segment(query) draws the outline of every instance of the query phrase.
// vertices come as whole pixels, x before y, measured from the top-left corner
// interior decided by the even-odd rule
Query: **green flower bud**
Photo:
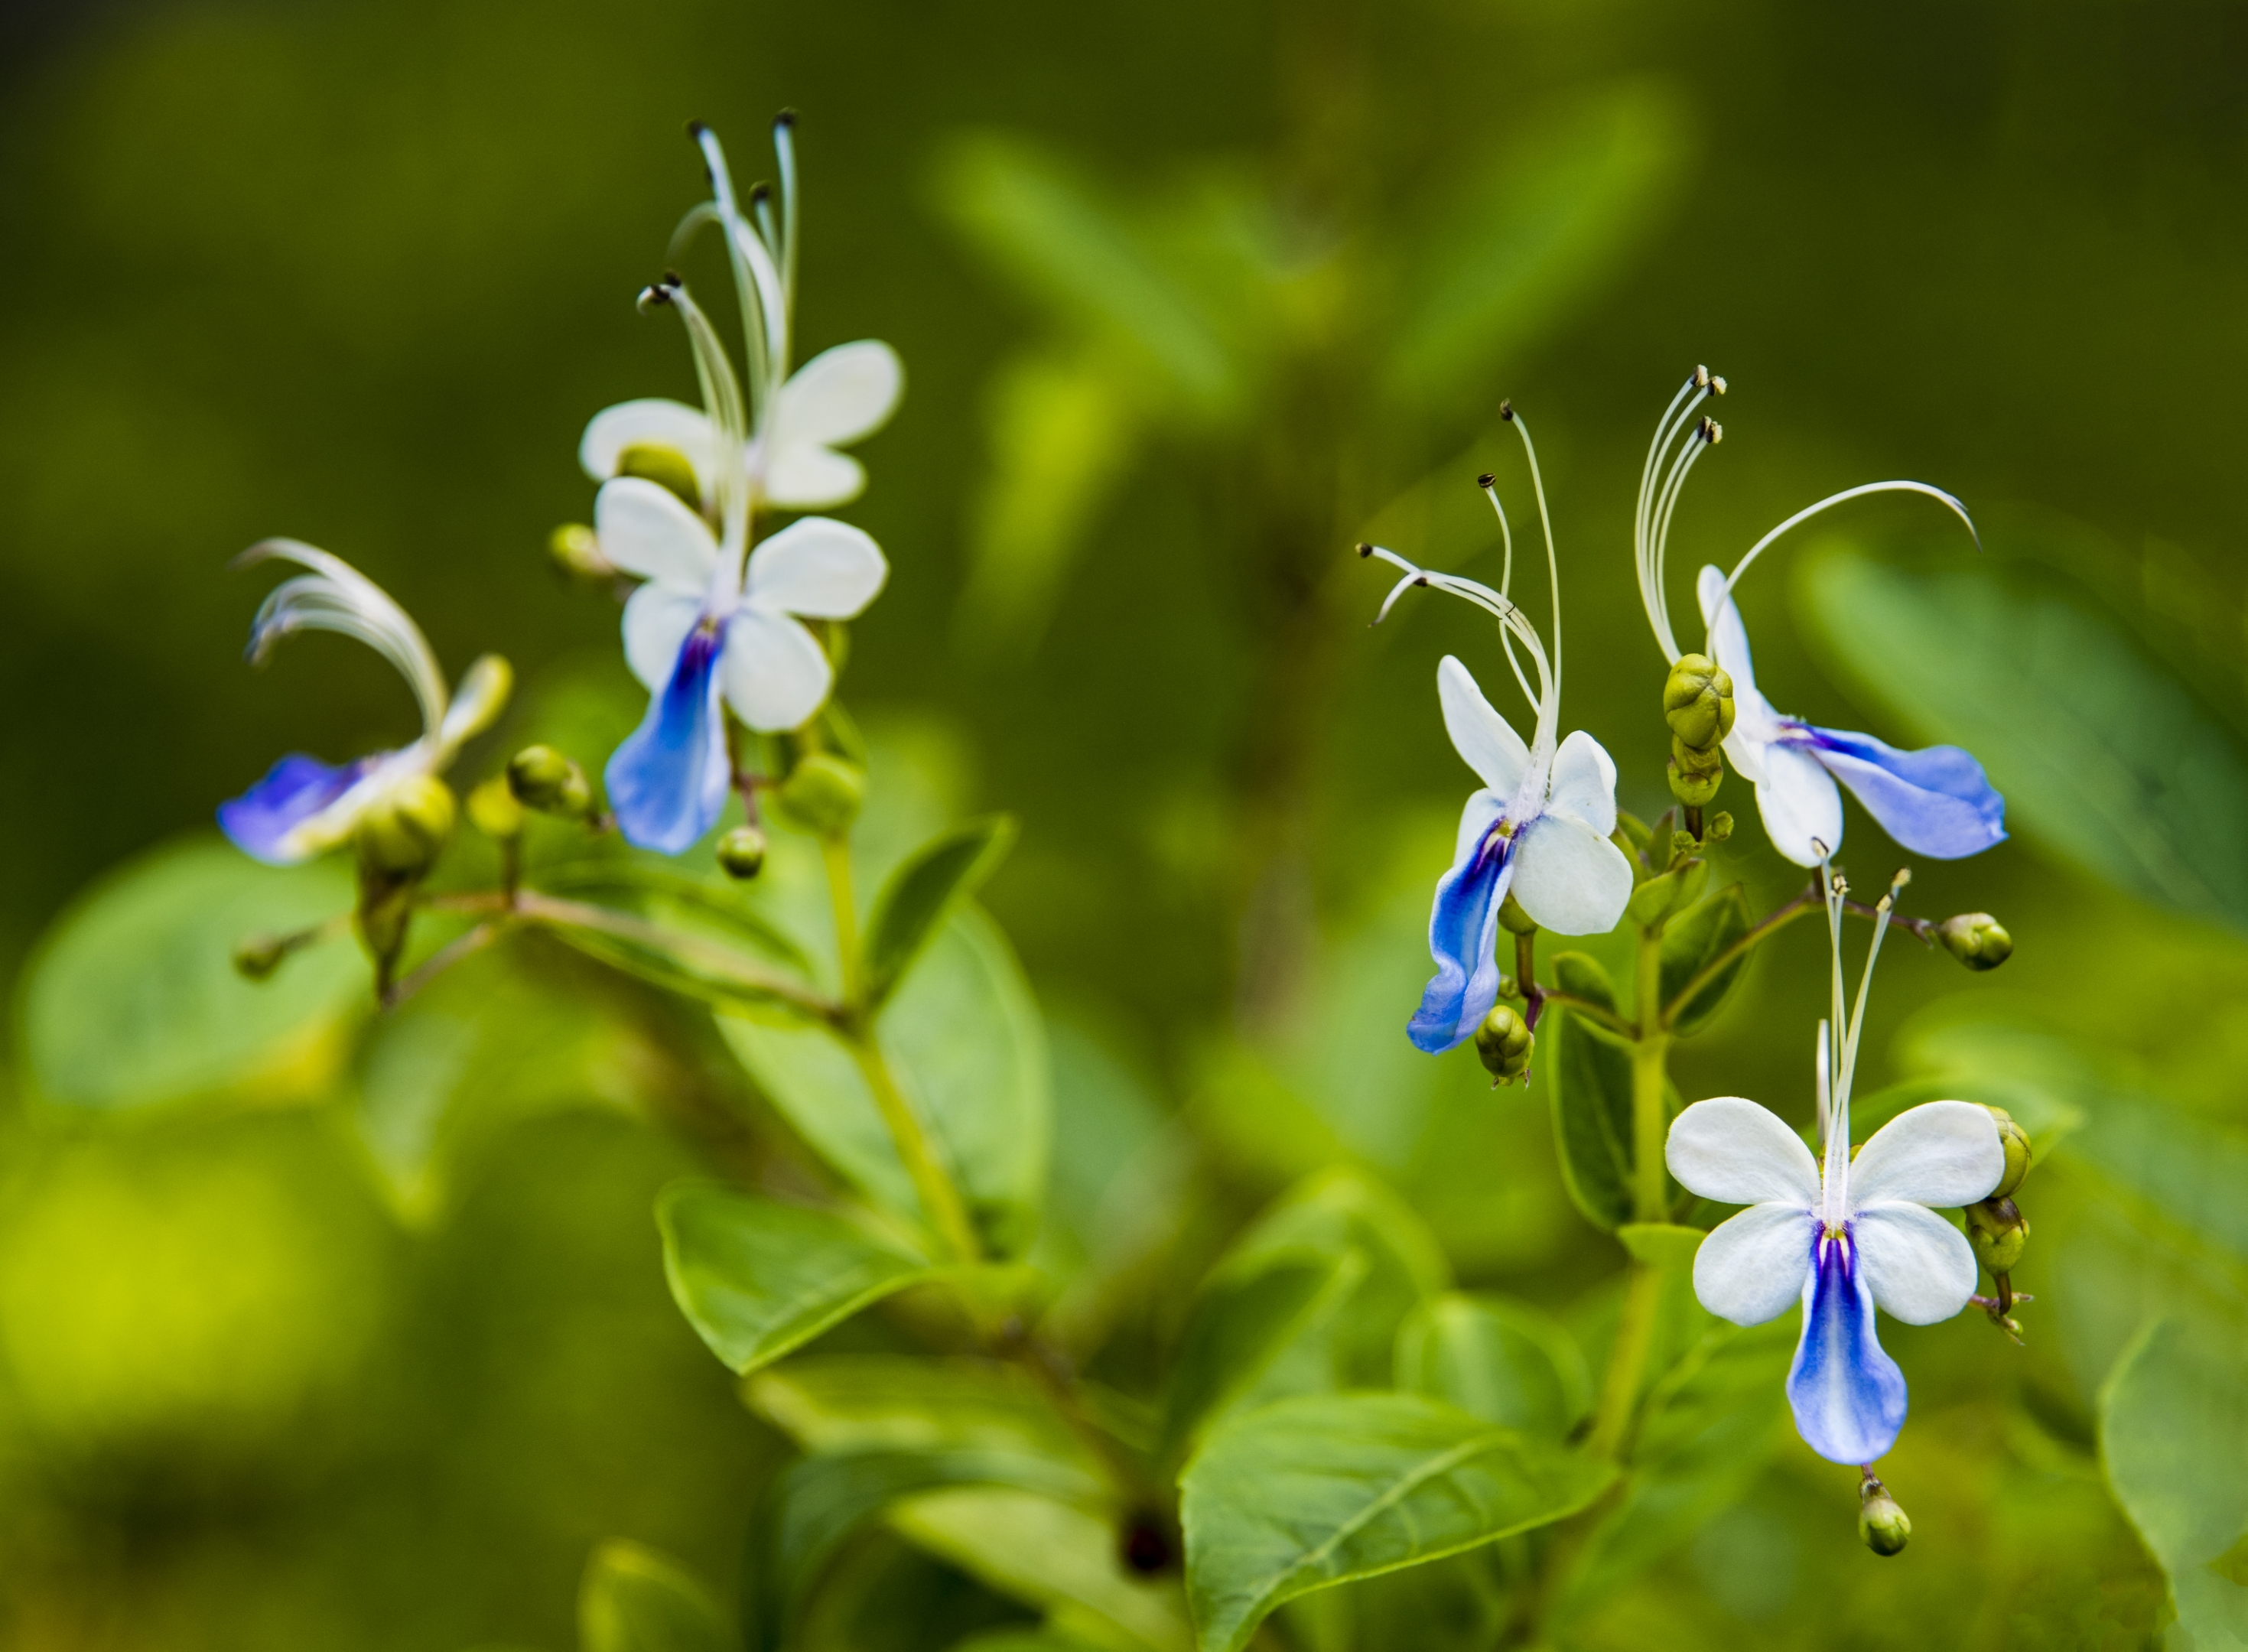
[[[480,784],[473,789],[467,799],[467,810],[472,824],[486,837],[503,841],[518,838],[524,827],[524,811],[504,777],[495,777]]]
[[[1858,1528],[1861,1540],[1878,1556],[1893,1556],[1906,1547],[1912,1526],[1909,1518],[1879,1479],[1868,1475],[1861,1485],[1861,1505]]]
[[[262,982],[271,977],[292,947],[290,938],[261,933],[245,937],[236,943],[232,952],[233,967],[245,978],[254,982]]]
[[[2010,1273],[2021,1259],[2030,1231],[2029,1224],[2011,1197],[1995,1196],[1965,1209],[1968,1237],[1980,1264],[1994,1278]]]
[[[752,826],[743,826],[730,830],[723,835],[716,845],[716,858],[723,869],[732,878],[744,881],[756,877],[764,864],[768,842],[763,832]]]
[[[554,529],[547,542],[548,553],[559,572],[568,577],[600,583],[616,578],[620,572],[602,552],[594,529],[581,524],[565,524]]]
[[[551,746],[540,744],[523,749],[510,762],[507,772],[508,785],[516,799],[526,807],[565,817],[583,816],[591,808],[591,788],[579,765]]]
[[[1936,934],[1948,951],[1972,970],[1982,971],[1995,969],[2011,956],[2013,949],[2010,934],[1988,913],[1975,913],[1955,915],[1937,927]]]
[[[1539,926],[1520,905],[1511,890],[1502,902],[1499,915],[1500,922],[1506,930],[1518,936],[1530,936],[1537,933]]]
[[[1729,840],[1734,829],[1734,820],[1730,812],[1720,811],[1710,818],[1705,829],[1705,840],[1711,842],[1723,842]]]
[[[1523,1018],[1510,1006],[1497,1004],[1481,1024],[1473,1038],[1479,1059],[1494,1078],[1493,1088],[1511,1083],[1528,1070],[1535,1038]]]
[[[863,802],[865,782],[863,769],[832,753],[819,751],[804,757],[773,794],[778,807],[793,822],[815,833],[828,837],[840,836],[856,817]]]
[[[452,833],[458,815],[453,792],[441,780],[427,775],[412,777],[397,784],[384,799],[369,808],[359,823],[355,839],[362,867],[369,873],[394,879],[415,879],[435,864]]]
[[[1672,795],[1689,809],[1706,806],[1715,798],[1724,775],[1720,749],[1714,746],[1704,751],[1693,751],[1674,737],[1672,755],[1668,763],[1668,780]]]
[[[1663,689],[1663,715],[1676,738],[1689,749],[1703,751],[1716,746],[1731,731],[1736,714],[1731,676],[1703,655],[1689,654],[1683,655],[1672,667]]]
[[[700,483],[691,462],[679,450],[652,443],[638,443],[625,448],[617,457],[617,475],[648,478],[671,491],[692,510],[701,511]]]
[[[2032,1166],[2032,1148],[2030,1138],[2003,1108],[1986,1107],[1997,1123],[2005,1157],[2005,1169],[2001,1180],[1989,1196],[1994,1199],[2009,1197],[2019,1186]]]

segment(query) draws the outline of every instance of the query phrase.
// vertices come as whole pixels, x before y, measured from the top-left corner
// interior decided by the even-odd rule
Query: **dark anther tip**
[[[777,127],[792,127],[796,123],[798,117],[797,113],[793,108],[785,107],[776,115],[773,125]]]
[[[663,274],[658,284],[669,289],[678,289],[684,285],[682,276],[675,270],[667,270]]]
[[[1426,587],[1428,584],[1427,577],[1423,575],[1415,579],[1415,587]]]
[[[1479,490],[1491,490],[1495,484],[1495,474],[1488,472],[1478,475],[1476,484]]]
[[[753,205],[769,200],[772,194],[772,189],[769,182],[760,182],[752,188],[750,193],[750,199]]]
[[[1362,559],[1370,556],[1374,547],[1369,542],[1359,542],[1355,547],[1357,554]]]
[[[1511,406],[1511,399],[1502,401],[1500,408],[1500,415],[1503,421],[1511,422],[1514,416],[1514,412]]]
[[[699,141],[709,129],[707,123],[698,119],[689,120],[687,124],[686,129],[690,137]]]

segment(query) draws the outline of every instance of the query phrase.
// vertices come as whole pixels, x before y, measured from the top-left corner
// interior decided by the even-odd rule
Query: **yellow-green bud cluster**
[[[1899,1553],[1908,1544],[1912,1526],[1909,1518],[1879,1479],[1868,1475],[1861,1484],[1861,1505],[1858,1525],[1861,1539],[1875,1554],[1886,1557]]]
[[[585,773],[575,762],[551,746],[542,744],[524,748],[509,761],[506,782],[515,799],[528,809],[570,818],[583,817],[592,808],[592,792]]]
[[[1473,1038],[1480,1061],[1493,1076],[1493,1087],[1510,1084],[1527,1073],[1534,1045],[1534,1036],[1521,1015],[1504,1004],[1495,1006],[1484,1018]]]
[[[2029,1137],[2003,1108],[1988,1107],[1998,1127],[2005,1157],[2004,1173],[1989,1197],[1964,1210],[1968,1238],[1980,1265],[1997,1280],[2003,1280],[2018,1264],[2025,1250],[2031,1227],[2012,1196],[2018,1189],[2032,1167],[2032,1149]]]
[[[1992,916],[1985,912],[1955,915],[1936,927],[1936,935],[1946,949],[1970,970],[1983,971],[1997,968],[2010,957],[2013,949],[2009,932]]]
[[[830,751],[814,751],[801,757],[773,793],[778,808],[792,822],[819,836],[840,837],[855,819],[864,800],[865,776],[862,767]]]
[[[2005,1109],[1987,1106],[1998,1127],[2005,1155],[2005,1169],[2004,1176],[1989,1197],[2008,1198],[2019,1187],[2031,1169],[2032,1153],[2031,1140]]]
[[[1682,655],[1670,670],[1663,689],[1663,714],[1673,736],[1668,777],[1674,796],[1689,807],[1703,807],[1715,797],[1723,778],[1722,742],[1733,728],[1736,714],[1731,676],[1703,655]]]
[[[473,788],[467,799],[467,812],[473,825],[485,836],[504,842],[519,837],[524,828],[524,810],[504,777],[494,777]]]
[[[677,449],[655,443],[637,443],[627,447],[617,456],[616,470],[620,476],[635,476],[656,483],[675,495],[692,510],[700,511],[702,503],[699,480],[691,461]]]
[[[419,775],[401,780],[363,814],[357,826],[355,842],[363,870],[392,880],[419,878],[433,866],[451,837],[459,812],[453,792],[435,776]]]
[[[730,829],[720,838],[716,847],[716,859],[726,874],[734,879],[744,881],[756,877],[764,864],[768,845],[764,833],[755,826],[746,825]]]
[[[546,548],[557,569],[565,576],[591,582],[607,581],[618,577],[620,572],[603,552],[594,529],[584,524],[565,524],[557,527],[549,537]]]

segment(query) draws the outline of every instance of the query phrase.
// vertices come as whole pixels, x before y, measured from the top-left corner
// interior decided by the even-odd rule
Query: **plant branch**
[[[1592,1000],[1560,990],[1545,989],[1539,993],[1542,1005],[1564,1007],[1603,1026],[1626,1038],[1635,1039],[1638,1036],[1638,1028],[1616,1012]]]

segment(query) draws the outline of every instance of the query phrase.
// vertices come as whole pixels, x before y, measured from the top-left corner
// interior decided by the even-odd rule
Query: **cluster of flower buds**
[[[1664,716],[1672,734],[1672,751],[1667,770],[1672,795],[1689,810],[1698,811],[1714,799],[1724,777],[1722,743],[1733,728],[1736,714],[1732,679],[1724,670],[1702,654],[1685,654],[1671,668],[1663,689]]]
[[[1473,1039],[1480,1061],[1493,1076],[1493,1089],[1527,1077],[1534,1045],[1534,1035],[1521,1014],[1502,1003],[1495,1006],[1479,1025]]]
[[[2018,1298],[2012,1287],[2011,1274],[2025,1253],[2031,1227],[2012,1196],[2031,1169],[2032,1151],[2029,1137],[2005,1110],[1992,1106],[1988,1109],[1997,1122],[2005,1157],[2005,1174],[1989,1196],[1964,1210],[1967,1235],[1979,1264],[1991,1275],[1996,1287],[1996,1297],[1987,1306],[1993,1321],[2013,1333],[2019,1330],[2007,1316]]]

